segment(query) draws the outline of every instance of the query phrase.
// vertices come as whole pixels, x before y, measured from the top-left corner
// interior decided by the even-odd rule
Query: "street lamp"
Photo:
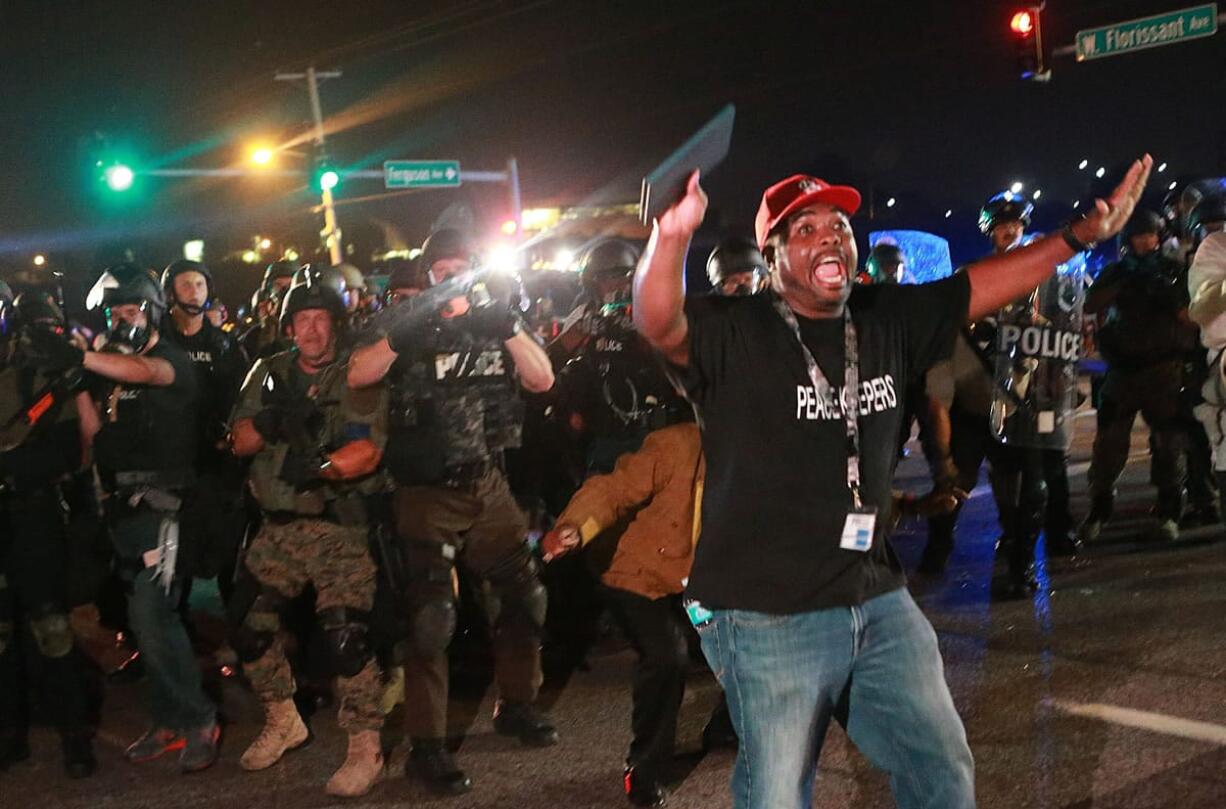
[[[251,161],[258,166],[267,166],[271,164],[274,154],[271,148],[264,146],[259,146],[252,150],[250,156]]]
[[[45,256],[41,254],[33,256],[33,264],[38,267],[44,266],[46,262]]]

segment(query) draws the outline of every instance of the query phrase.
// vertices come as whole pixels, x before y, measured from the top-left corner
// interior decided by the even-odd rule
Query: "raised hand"
[[[698,228],[704,219],[709,199],[699,184],[699,171],[695,170],[689,178],[685,196],[668,208],[657,220],[657,226],[662,234],[670,236],[679,236],[688,239]]]
[[[1087,244],[1101,242],[1117,234],[1130,218],[1143,192],[1154,162],[1148,153],[1131,165],[1126,175],[1107,200],[1096,199],[1093,208],[1087,215],[1071,224],[1073,235],[1080,241]]]

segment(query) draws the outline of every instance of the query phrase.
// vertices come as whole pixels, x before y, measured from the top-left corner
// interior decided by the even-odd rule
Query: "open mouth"
[[[844,261],[839,255],[833,254],[820,258],[812,270],[812,277],[818,285],[832,289],[840,289],[847,284],[849,278]]]

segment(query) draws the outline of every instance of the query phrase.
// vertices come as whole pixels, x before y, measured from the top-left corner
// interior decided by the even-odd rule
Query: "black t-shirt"
[[[839,548],[842,530],[851,502],[846,473],[847,431],[838,401],[821,401],[815,394],[793,332],[772,305],[773,293],[744,298],[692,297],[686,303],[690,340],[690,362],[684,373],[686,385],[701,414],[707,466],[702,512],[702,526],[688,592],[709,607],[783,614],[859,604],[905,583],[900,564],[885,540],[905,388],[934,362],[948,355],[954,335],[966,319],[970,282],[961,275],[940,282],[918,286],[857,286],[848,301],[859,339],[861,495],[865,505],[877,507],[876,535],[868,553]],[[803,338],[830,384],[842,391],[844,375],[843,320],[799,320]]]
[[[162,473],[170,480],[188,479],[193,475],[197,443],[197,383],[196,372],[187,354],[170,340],[161,339],[143,356],[165,360],[174,367],[175,381],[169,386],[134,385],[120,384],[109,388],[103,399],[102,427],[95,440],[97,462],[104,475],[119,471]],[[112,420],[109,412],[113,407],[116,418]]]

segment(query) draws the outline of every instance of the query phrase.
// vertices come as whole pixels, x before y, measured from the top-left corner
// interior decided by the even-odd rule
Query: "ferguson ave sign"
[[[1082,61],[1120,54],[1215,35],[1217,28],[1217,11],[1216,2],[1196,7],[1184,9],[1144,18],[1112,24],[1098,28],[1081,31],[1076,35],[1076,60]]]

